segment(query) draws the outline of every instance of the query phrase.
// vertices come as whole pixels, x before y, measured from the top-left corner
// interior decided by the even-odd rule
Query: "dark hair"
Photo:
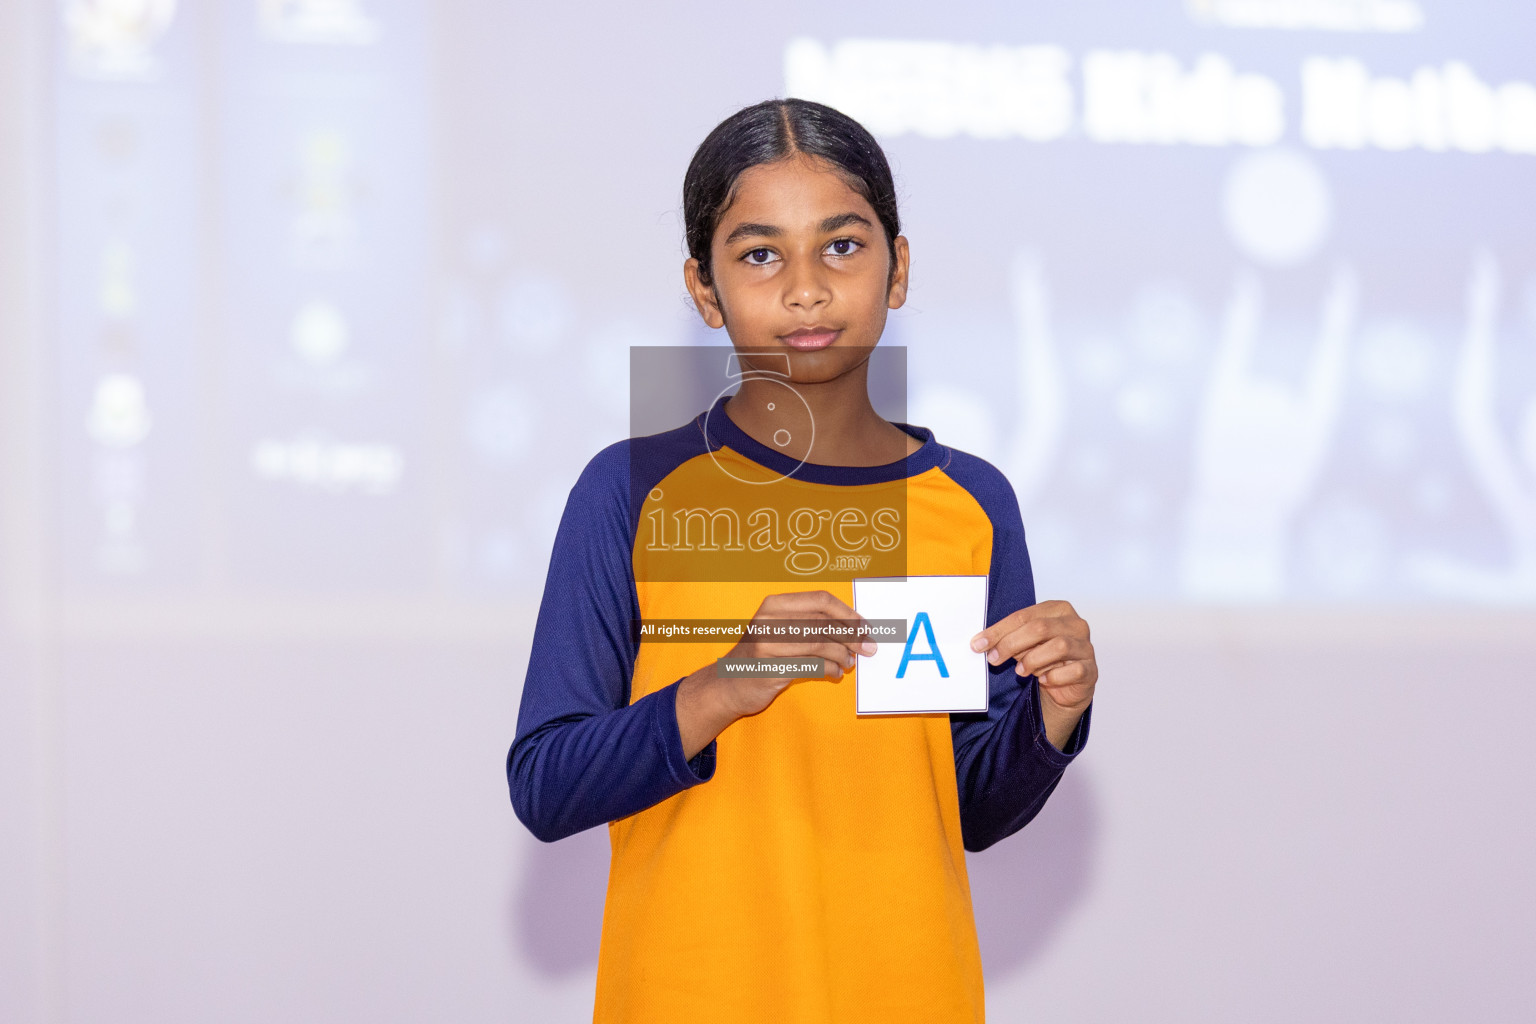
[[[712,280],[710,259],[712,238],[721,216],[733,200],[737,179],[747,169],[799,153],[824,159],[840,171],[850,186],[871,204],[886,233],[893,274],[896,260],[894,241],[900,230],[894,185],[888,162],[874,137],[858,122],[830,106],[802,99],[771,99],[739,110],[715,127],[698,147],[686,171],[683,190],[683,207],[688,254],[700,262],[700,279],[707,284]]]

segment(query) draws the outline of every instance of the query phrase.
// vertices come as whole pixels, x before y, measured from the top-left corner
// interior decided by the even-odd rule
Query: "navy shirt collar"
[[[723,409],[730,395],[722,395],[707,412],[699,414],[696,420],[711,449],[727,447],[756,463],[778,473],[811,483],[839,485],[853,485],[883,483],[915,476],[939,465],[943,450],[928,428],[901,423],[894,424],[921,442],[921,447],[915,452],[895,462],[873,466],[834,466],[796,460],[755,440],[738,427]]]

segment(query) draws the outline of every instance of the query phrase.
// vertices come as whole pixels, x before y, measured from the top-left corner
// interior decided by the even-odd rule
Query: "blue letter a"
[[[937,646],[928,614],[924,612],[918,612],[906,642],[903,655],[895,678],[903,678],[910,661],[927,660],[936,662],[941,678],[948,678],[947,667]],[[923,629],[931,653],[913,654],[913,646],[919,626]]]

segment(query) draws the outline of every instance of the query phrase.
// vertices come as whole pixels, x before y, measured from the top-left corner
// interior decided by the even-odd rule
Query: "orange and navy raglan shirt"
[[[825,588],[852,606],[852,577],[873,573],[828,569],[899,549],[906,575],[988,575],[988,624],[1036,601],[1018,502],[1002,473],[980,458],[941,445],[927,428],[898,424],[922,445],[900,462],[864,468],[801,464],[746,435],[723,413],[723,398],[684,427],[611,445],[591,460],[572,489],[555,541],[507,768],[514,811],[539,839],[550,842],[606,822],[613,848],[597,968],[596,1022],[771,1021],[849,1024],[984,1020],[983,979],[965,858],[1020,830],[1037,814],[1088,737],[1091,706],[1061,751],[1044,734],[1036,679],[1016,675],[1012,659],[990,669],[990,708],[984,713],[859,716],[852,679],[796,681],[762,713],[735,721],[692,759],[684,758],[674,704],[681,679],[729,652],[734,640],[678,643],[645,639],[640,624],[668,620],[750,620],[768,594]],[[730,572],[713,571],[727,555],[742,558]],[[722,511],[764,505],[745,517]],[[840,564],[822,557],[850,549]]]

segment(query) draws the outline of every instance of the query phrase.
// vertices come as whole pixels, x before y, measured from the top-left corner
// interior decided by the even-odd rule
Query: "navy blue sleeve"
[[[964,847],[979,852],[1023,828],[1040,810],[1058,783],[1065,768],[1083,748],[1088,738],[1092,705],[1087,708],[1063,750],[1056,749],[1045,733],[1036,678],[1017,676],[1013,658],[990,668],[990,699],[987,713],[951,714]],[[993,530],[987,620],[988,626],[1016,611],[1036,603],[1032,574],[1020,512],[1011,486],[995,467],[973,456],[953,450],[944,471],[975,497],[991,521]]]
[[[550,842],[645,809],[714,775],[715,741],[690,760],[685,759],[676,715],[676,682],[629,704],[630,682],[638,649],[631,623],[639,617],[632,561],[633,522],[630,516],[631,463],[627,441],[606,448],[588,464],[571,492],[558,529],[536,625],[514,740],[507,758],[508,784],[516,816],[541,840]]]

